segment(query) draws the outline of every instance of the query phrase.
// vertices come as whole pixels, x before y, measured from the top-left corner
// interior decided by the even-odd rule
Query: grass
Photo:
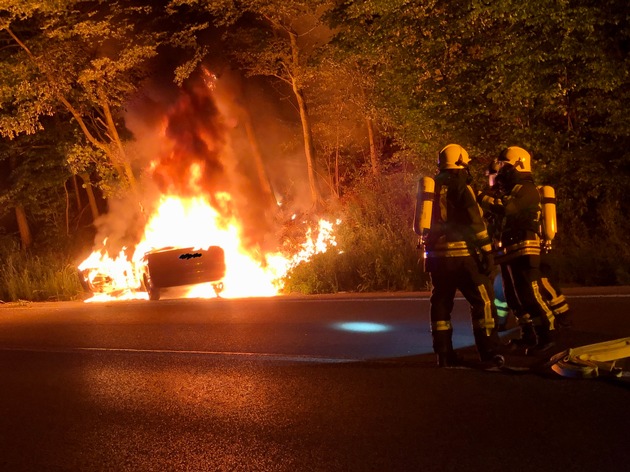
[[[62,257],[57,253],[49,253],[41,255],[34,255],[28,252],[16,251],[5,252],[2,256],[3,262],[0,268],[0,300],[7,302],[23,300],[34,301],[50,301],[73,300],[78,299],[82,292],[82,288],[78,276],[77,268],[66,257]]]

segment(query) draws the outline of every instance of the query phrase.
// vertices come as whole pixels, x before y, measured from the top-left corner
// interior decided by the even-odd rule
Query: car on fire
[[[205,283],[211,283],[217,297],[224,288],[222,280],[225,276],[226,268],[224,250],[218,246],[211,246],[206,249],[184,248],[165,248],[148,252],[144,255],[142,267],[142,283],[149,295],[150,300],[159,300],[162,289],[172,287]]]
[[[93,269],[79,270],[80,280],[85,290],[92,293],[102,293],[116,297],[126,289],[136,291],[147,291],[150,300],[159,300],[164,289],[206,283],[210,283],[217,296],[224,290],[223,280],[226,272],[226,267],[224,250],[218,246],[211,246],[206,249],[166,247],[146,252],[139,264],[131,271],[138,273],[127,274],[130,285],[136,285],[123,288],[116,284],[110,274]]]

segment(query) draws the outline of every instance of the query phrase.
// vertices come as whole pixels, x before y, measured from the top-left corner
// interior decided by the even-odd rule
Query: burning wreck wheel
[[[219,283],[214,283],[213,282],[212,287],[217,297],[220,298],[220,293],[224,290],[224,286],[223,282],[217,282]]]
[[[149,296],[149,300],[156,301],[160,299],[160,288],[153,285],[150,278],[145,273],[143,276],[143,280],[145,288]]]

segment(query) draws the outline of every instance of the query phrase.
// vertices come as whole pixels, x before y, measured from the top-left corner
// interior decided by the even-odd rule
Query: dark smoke
[[[289,128],[278,127],[278,123],[286,123],[264,99],[264,93],[248,93],[239,75],[224,70],[218,79],[203,69],[180,88],[167,81],[152,84],[128,108],[126,123],[135,139],[127,145],[128,154],[134,158],[134,166],[140,177],[140,206],[137,195],[110,203],[110,211],[98,221],[97,247],[108,236],[108,247],[133,246],[142,238],[144,224],[152,213],[161,195],[172,194],[184,197],[198,196],[201,192],[223,217],[235,216],[243,227],[243,244],[251,251],[258,249],[260,254],[278,250],[284,233],[283,228],[295,210],[296,197],[309,194],[304,176],[292,169],[304,170],[303,159],[292,150],[289,157],[283,145],[295,138]],[[251,133],[252,123],[269,180],[272,185],[272,194],[265,190],[255,163]],[[293,194],[292,205],[277,207],[274,196]],[[228,192],[232,198],[232,204],[227,206],[214,199],[217,192]],[[191,169],[196,165],[202,174],[196,185],[190,185]],[[248,134],[246,123],[250,123]]]
[[[176,102],[168,111],[166,115],[167,124],[164,136],[172,143],[172,149],[167,154],[160,157],[153,173],[153,179],[162,193],[190,197],[198,193],[198,189],[190,186],[191,170],[195,164],[201,171],[200,183],[204,195],[211,196],[218,192],[229,191],[228,177],[222,160],[226,142],[226,127],[222,121],[221,116],[206,84],[201,79],[194,79],[186,83]]]

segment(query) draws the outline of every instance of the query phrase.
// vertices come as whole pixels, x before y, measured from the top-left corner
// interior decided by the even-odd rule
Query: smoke
[[[226,138],[226,129],[210,91],[211,84],[206,85],[205,81],[197,79],[188,81],[173,105],[166,111],[166,126],[164,132],[164,138],[167,144],[165,150],[157,157],[152,173],[152,178],[162,193],[189,197],[201,193],[211,196],[218,192],[230,191],[229,184],[224,165]]]
[[[125,120],[135,139],[127,145],[126,150],[139,177],[139,193],[109,201],[109,212],[96,222],[97,232],[96,243],[100,245],[107,236],[108,253],[115,254],[124,246],[132,249],[142,237],[144,226],[158,203],[161,195],[174,195],[185,197],[204,195],[221,215],[239,219],[243,229],[242,240],[250,249],[259,248],[261,253],[278,250],[283,223],[297,210],[286,202],[302,202],[301,195],[308,196],[308,185],[299,183],[306,181],[303,155],[286,152],[286,146],[295,130],[259,93],[248,93],[239,75],[225,69],[218,78],[208,69],[201,68],[197,74],[186,82],[182,88],[158,82],[147,88],[142,96],[129,104]],[[232,203],[226,206],[224,201],[214,198],[220,192],[230,193]]]

